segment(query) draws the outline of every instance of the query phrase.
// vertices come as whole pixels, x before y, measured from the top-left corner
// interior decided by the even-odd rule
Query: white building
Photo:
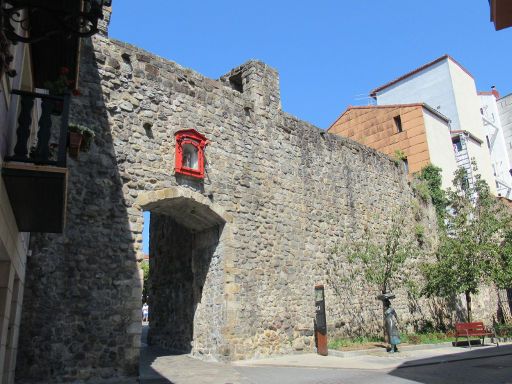
[[[493,170],[495,176],[498,195],[512,199],[512,176],[510,172],[511,167],[509,155],[507,151],[507,145],[498,107],[497,99],[500,95],[494,90],[491,92],[479,92],[481,103],[481,112],[484,126],[487,130],[487,145],[490,151]],[[509,147],[510,145],[510,136],[509,138]]]
[[[502,97],[497,100],[497,105],[501,124],[503,131],[504,140],[509,160],[509,169],[512,169],[512,94]]]
[[[471,158],[475,158],[478,168],[478,172],[488,184],[492,192],[497,194],[496,185],[490,154],[486,144],[486,136],[487,130],[483,123],[480,111],[480,99],[477,92],[474,79],[468,71],[447,54],[373,90],[370,95],[376,100],[377,105],[381,105],[424,102],[433,107],[451,120],[451,131],[458,164],[466,167],[467,171],[471,176],[470,162]]]

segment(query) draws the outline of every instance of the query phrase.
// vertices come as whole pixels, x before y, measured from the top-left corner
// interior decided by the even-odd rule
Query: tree
[[[408,207],[401,207],[394,213],[389,228],[382,237],[377,237],[370,229],[366,227],[361,241],[346,243],[335,247],[328,260],[328,266],[329,282],[338,294],[344,289],[337,284],[345,280],[352,282],[356,276],[362,276],[366,282],[382,293],[389,293],[394,289],[409,283],[408,274],[403,267],[409,257],[420,251],[412,229],[406,226],[406,222]],[[343,256],[345,255],[352,267],[349,276],[345,275],[347,270]],[[383,301],[383,313],[386,305]],[[383,316],[384,328],[385,330],[385,321]],[[341,277],[344,273],[345,278]]]
[[[409,240],[405,234],[405,215],[402,209],[393,216],[391,225],[382,242],[373,237],[367,226],[365,229],[363,240],[354,244],[348,256],[348,260],[354,267],[354,272],[363,275],[365,280],[383,293],[390,292],[393,286],[397,287],[403,283],[403,265],[414,247],[413,241]]]
[[[143,298],[142,302],[147,302],[147,298],[149,293],[149,262],[144,260],[143,260],[141,264],[141,268],[143,271],[143,289],[142,294]]]
[[[494,277],[498,278],[496,266],[500,253],[500,244],[506,229],[501,207],[497,200],[490,192],[488,184],[477,174],[473,183],[469,181],[465,169],[461,168],[456,171],[452,189],[448,190],[447,194],[448,210],[445,216],[445,226],[440,231],[440,243],[437,253],[435,263],[427,264],[424,269],[426,282],[423,293],[428,296],[451,297],[455,294],[465,294],[467,309],[467,321],[471,321],[471,296],[477,293],[481,284],[492,281]],[[473,170],[477,171],[474,161]]]

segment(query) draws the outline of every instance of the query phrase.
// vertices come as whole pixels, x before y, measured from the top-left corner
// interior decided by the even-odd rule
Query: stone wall
[[[77,161],[69,160],[70,171],[67,226],[64,235],[38,235],[33,238],[23,319],[18,369],[19,382],[52,382],[135,376],[140,339],[141,273],[143,208],[152,212],[150,263],[154,290],[150,295],[151,337],[156,343],[212,359],[234,359],[313,349],[314,285],[328,281],[326,260],[337,241],[359,239],[366,227],[382,238],[398,206],[405,207],[407,232],[412,236],[414,225],[413,193],[401,168],[382,154],[346,139],[329,134],[280,110],[278,73],[260,61],[249,61],[216,81],[130,45],[99,36],[83,45],[80,80],[81,96],[73,100],[71,120],[88,125],[98,133],[89,153],[82,153]],[[368,330],[376,330],[380,321],[380,307],[374,292],[358,278],[345,293],[337,293],[326,283],[327,321],[338,334],[353,334],[365,324]],[[192,127],[211,140],[206,149],[206,176],[203,182],[174,175],[174,132]],[[405,326],[431,314],[411,307],[404,290],[399,290],[396,306]],[[427,238],[433,233],[435,223],[432,208],[420,205]],[[180,312],[164,302],[182,302],[187,307]],[[183,322],[179,330],[164,323],[168,321]],[[173,338],[179,331],[182,339]]]
[[[220,265],[219,233],[223,230],[217,226],[210,229],[195,233],[179,224],[168,216],[153,214],[151,220],[151,243],[149,304],[151,309],[151,325],[148,342],[176,352],[189,353],[194,341],[194,352],[199,355],[206,356],[216,352],[221,341],[220,330],[223,324],[221,305],[223,301],[223,271]]]

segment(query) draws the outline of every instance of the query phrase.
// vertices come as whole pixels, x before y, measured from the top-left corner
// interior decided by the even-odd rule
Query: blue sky
[[[261,0],[248,2],[228,0],[191,0],[183,1],[153,0],[144,2],[133,0],[114,0],[112,19],[109,32],[111,37],[133,44],[215,79],[249,59],[260,59],[280,72],[282,109],[321,128],[327,128],[348,105],[365,105],[370,90],[447,53],[452,56],[473,74],[479,90],[489,90],[492,84],[504,95],[512,92],[512,28],[496,32],[489,18],[489,7],[487,0],[319,0],[315,2],[302,0]]]
[[[299,0],[260,0],[256,1],[208,0],[191,0],[183,1],[153,0],[144,2],[132,0],[114,0],[110,36],[133,44],[197,71],[206,76],[216,78],[249,59],[260,59],[278,70],[280,74],[283,110],[322,128],[327,128],[348,105],[367,104],[366,96],[370,90],[446,53],[450,54],[474,75],[479,90],[487,90],[494,84],[503,95],[512,92],[511,78],[512,68],[512,28],[496,32],[489,20],[489,8],[487,0],[319,0],[315,2]]]

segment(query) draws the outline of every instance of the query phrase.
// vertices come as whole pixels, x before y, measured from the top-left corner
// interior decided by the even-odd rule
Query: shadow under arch
[[[135,203],[142,210],[151,212],[150,235],[150,282],[148,303],[150,308],[150,326],[148,336],[148,344],[162,347],[176,353],[190,353],[207,358],[217,358],[219,349],[224,343],[222,332],[225,315],[224,301],[225,263],[229,247],[229,224],[232,220],[230,216],[223,208],[212,202],[206,197],[188,188],[178,186],[140,194]]]

